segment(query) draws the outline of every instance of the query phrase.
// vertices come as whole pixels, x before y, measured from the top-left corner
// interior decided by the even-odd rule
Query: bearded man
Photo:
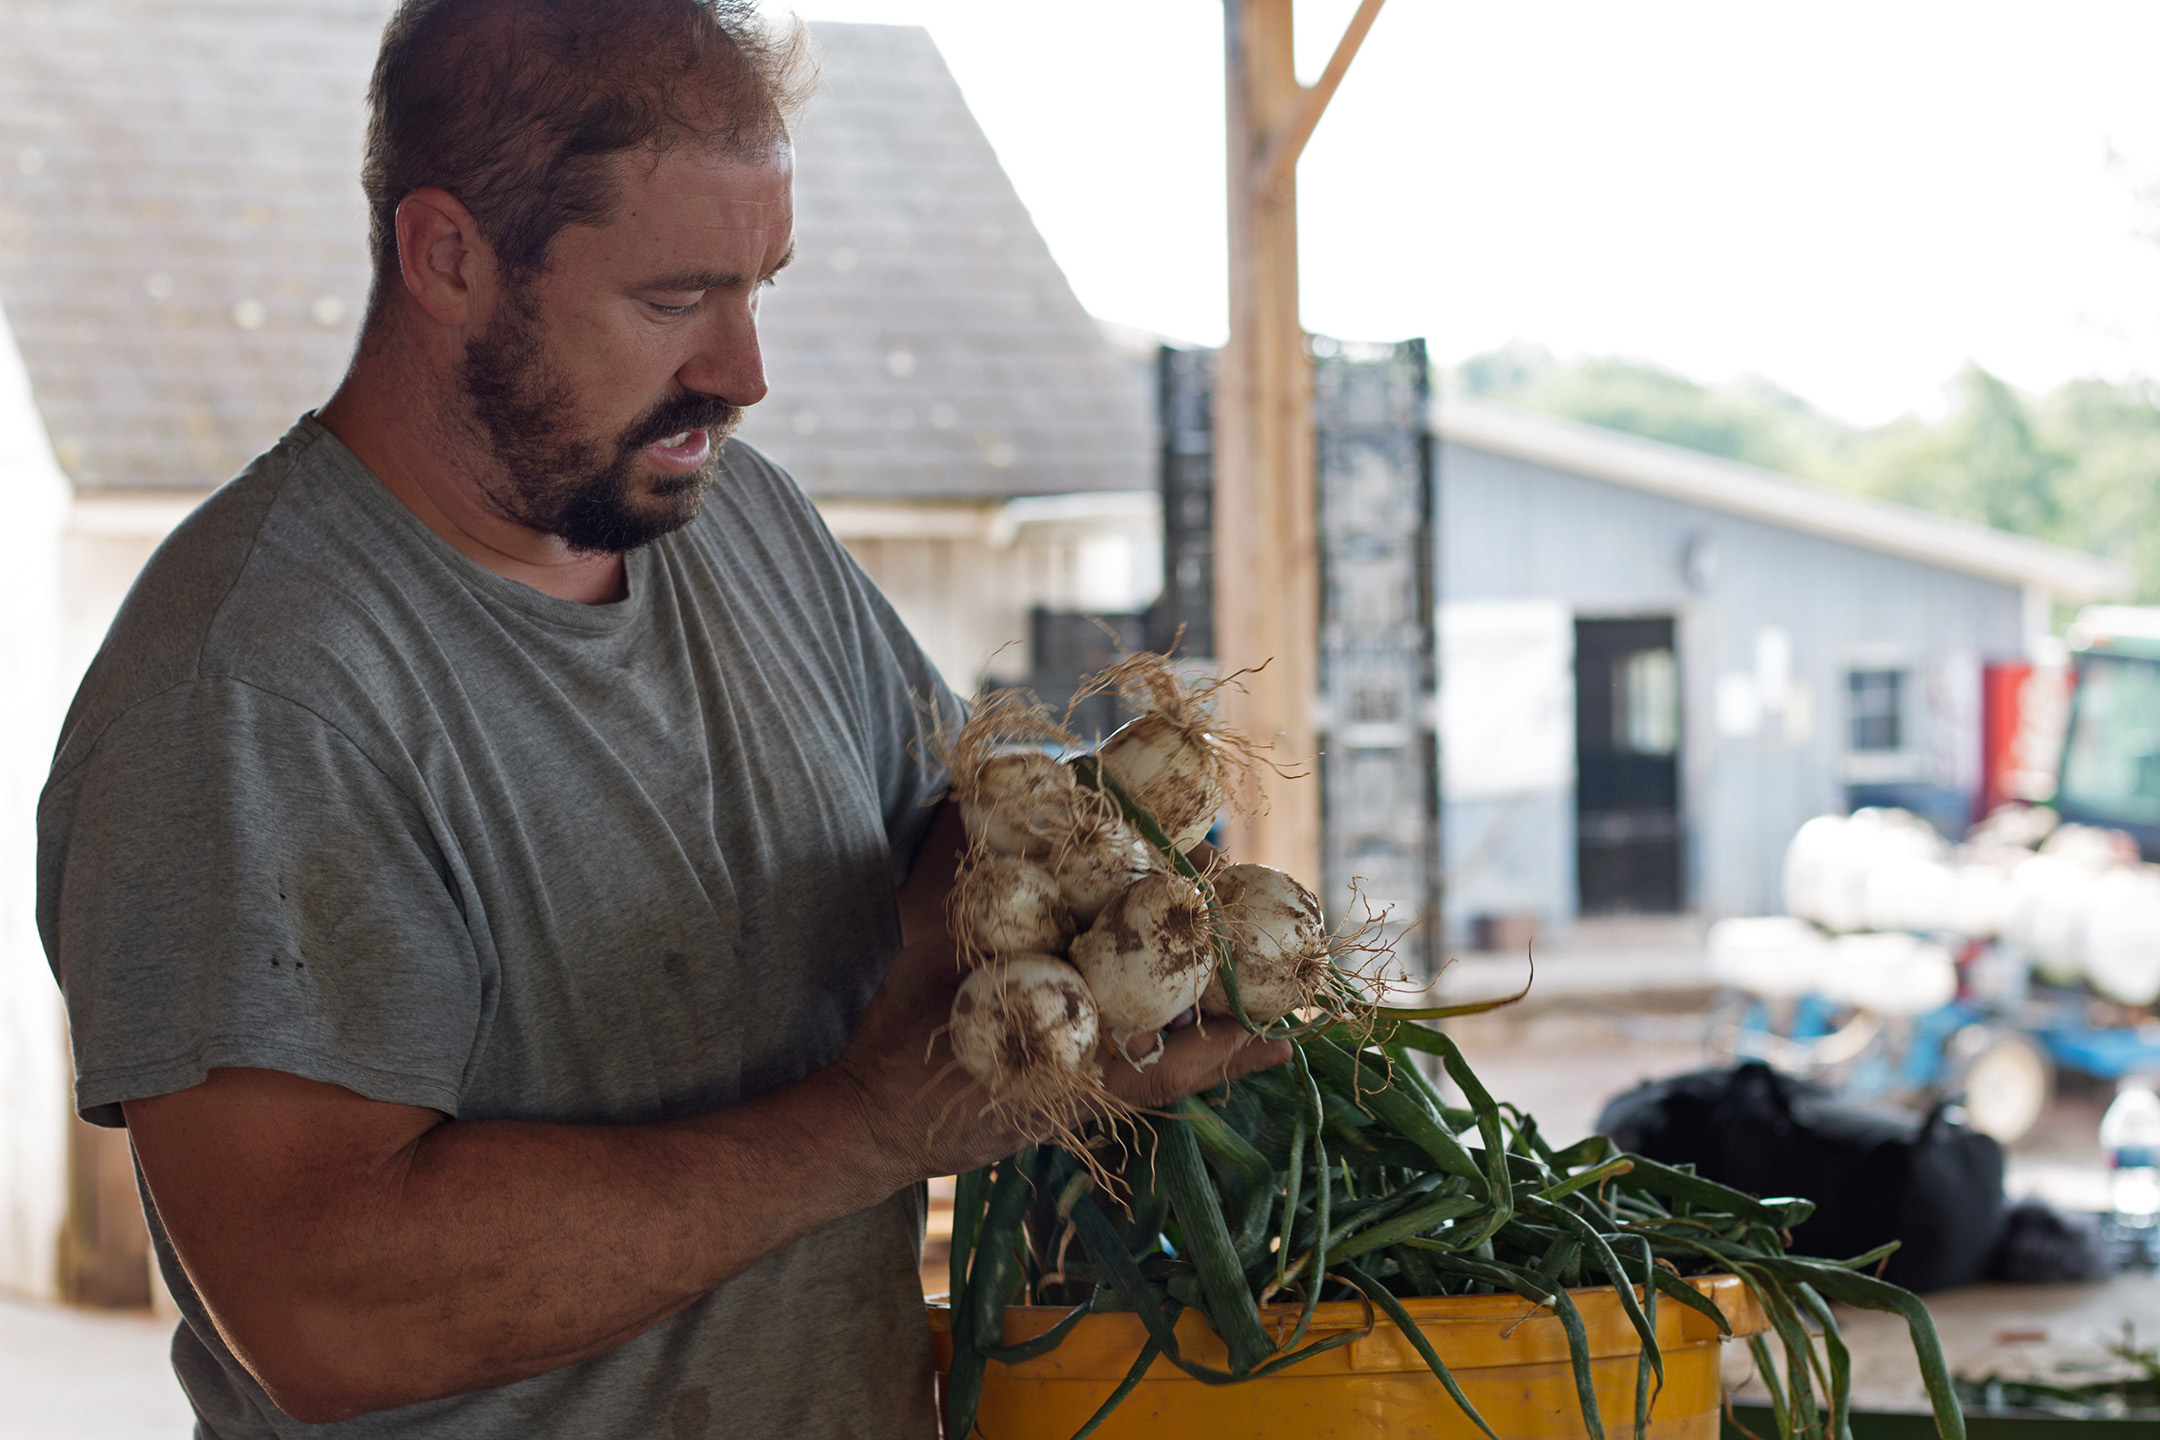
[[[70,712],[41,809],[40,928],[68,1002],[83,1118],[130,1129],[160,1265],[182,1311],[173,1360],[206,1438],[934,1435],[917,1270],[925,1177],[983,1164],[1021,1141],[967,1103],[935,1035],[958,977],[941,916],[958,841],[922,742],[957,706],[905,629],[786,477],[726,432],[764,394],[756,300],[793,250],[787,118],[801,47],[721,0],[407,0],[389,24],[373,82],[366,170],[377,278],[355,360],[336,394],[176,530],[134,588]],[[1150,1105],[1286,1056],[1224,1028],[1174,1035],[1159,1066],[1115,1083]]]

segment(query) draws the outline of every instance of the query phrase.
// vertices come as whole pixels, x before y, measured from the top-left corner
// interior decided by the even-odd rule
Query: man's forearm
[[[828,1069],[780,1092],[699,1117],[643,1126],[571,1126],[483,1120],[436,1124],[384,1157],[360,1159],[341,1172],[301,1171],[287,1195],[264,1196],[260,1224],[234,1234],[233,1216],[189,1214],[184,1193],[167,1197],[154,1153],[145,1157],[160,1211],[229,1344],[295,1419],[322,1421],[506,1383],[607,1351],[824,1223],[881,1201],[906,1180],[871,1144],[856,1090],[844,1074]],[[291,1124],[292,1088],[311,1083],[260,1071],[219,1071],[201,1088],[223,1102],[215,1127],[193,1137],[212,1152],[251,1132],[237,1087],[263,1088],[282,1123]],[[187,1142],[198,1127],[155,1112],[197,1091],[129,1105],[130,1121],[145,1152]],[[322,1104],[368,1103],[324,1085]]]

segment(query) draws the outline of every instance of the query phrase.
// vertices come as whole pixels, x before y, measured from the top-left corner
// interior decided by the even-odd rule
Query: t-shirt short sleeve
[[[192,1087],[214,1067],[264,1067],[343,1086],[369,1098],[453,1113],[481,1022],[484,986],[455,882],[418,801],[345,735],[305,707],[235,679],[193,679],[146,699],[115,719],[74,772],[56,776],[41,806],[42,925],[53,966],[68,1000],[79,1114],[95,1124],[121,1124],[120,1102]]]

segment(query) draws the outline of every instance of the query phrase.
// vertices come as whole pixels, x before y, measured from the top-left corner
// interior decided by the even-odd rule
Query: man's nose
[[[677,379],[688,390],[717,397],[734,406],[745,407],[761,401],[768,392],[754,309],[747,305],[729,308],[715,317],[695,354],[679,369]]]

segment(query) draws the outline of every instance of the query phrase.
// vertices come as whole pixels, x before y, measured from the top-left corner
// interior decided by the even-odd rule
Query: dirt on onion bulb
[[[1152,850],[1122,820],[1104,814],[1088,814],[1060,841],[1047,861],[1076,926],[1083,930],[1093,924],[1109,901],[1151,869]]]
[[[949,1038],[955,1057],[1007,1110],[1056,1117],[1072,1113],[1098,1086],[1095,1052],[1099,1031],[1098,1012],[1086,983],[1073,967],[1048,954],[1024,953],[998,958],[971,971],[957,992],[951,1012]]]
[[[1141,715],[1111,735],[1100,749],[1101,762],[1134,803],[1151,815],[1179,849],[1188,849],[1202,840],[1227,801],[1226,756],[1204,726],[1204,717],[1177,718],[1161,711]]]
[[[1021,952],[1064,953],[1077,929],[1056,877],[1043,864],[981,848],[971,855],[956,878],[947,902],[949,928],[965,962],[974,964],[994,955]]]
[[[1213,971],[1215,957],[1205,901],[1197,885],[1177,874],[1157,871],[1133,883],[1108,903],[1092,927],[1073,942],[1072,959],[1093,994],[1103,1024],[1114,1031],[1137,1035],[1157,1031],[1198,1000]]]
[[[1049,755],[1038,751],[1014,751],[988,756],[969,774],[955,776],[963,824],[971,842],[999,854],[1039,859],[1050,855],[1060,836],[1069,833],[1088,805],[1069,770]]]
[[[1262,865],[1246,863],[1228,866],[1212,879],[1219,917],[1228,938],[1246,1017],[1257,1025],[1269,1023],[1311,1003],[1329,968],[1328,940],[1319,902],[1312,892],[1287,873]],[[1233,1014],[1219,975],[1213,972],[1199,1003],[1203,1015],[1225,1017]]]

